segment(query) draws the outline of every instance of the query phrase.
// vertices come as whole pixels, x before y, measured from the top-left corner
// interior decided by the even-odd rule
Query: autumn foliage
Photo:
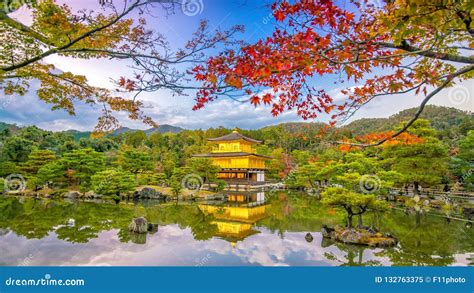
[[[206,104],[226,95],[230,88],[238,92],[253,105],[269,105],[274,116],[293,109],[303,119],[316,118],[322,113],[331,114],[333,126],[337,121],[347,119],[352,113],[375,97],[391,94],[410,93],[414,95],[428,95],[430,88],[440,86],[448,77],[471,78],[467,73],[474,69],[472,65],[460,73],[456,73],[456,67],[445,60],[464,64],[473,64],[473,58],[464,56],[456,42],[472,49],[474,31],[470,21],[473,7],[473,3],[440,0],[437,6],[427,1],[416,1],[404,0],[388,1],[378,8],[367,1],[351,1],[342,7],[329,0],[301,0],[292,2],[278,1],[271,6],[277,25],[272,35],[253,44],[227,50],[216,56],[209,58],[204,65],[197,65],[192,71],[196,79],[203,84],[196,98],[195,110],[203,108]],[[326,86],[317,84],[318,76],[330,76],[334,78],[344,99],[337,101],[334,94],[330,94]]]
[[[370,144],[386,139],[388,139],[380,146],[385,147],[401,144],[404,145],[410,145],[424,143],[426,140],[416,135],[405,132],[401,134],[396,137],[392,138],[395,131],[385,131],[387,132],[373,133],[368,134],[361,136],[355,137],[353,141],[348,139],[342,140],[347,143],[339,145],[339,149],[343,152],[347,152],[352,151],[359,150],[362,148],[356,145],[350,145],[354,142],[361,144]]]

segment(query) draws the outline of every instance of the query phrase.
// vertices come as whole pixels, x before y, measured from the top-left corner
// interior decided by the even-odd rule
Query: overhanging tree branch
[[[0,68],[1,71],[7,72],[15,70],[26,66],[43,59],[46,57],[60,52],[71,47],[77,43],[89,37],[98,32],[108,28],[112,26],[117,23],[117,22],[128,14],[134,9],[141,5],[140,1],[136,1],[129,7],[111,21],[101,26],[95,28],[86,32],[62,46],[53,48],[46,51],[34,57],[14,65]]]
[[[420,116],[424,109],[426,105],[430,100],[432,98],[437,94],[443,89],[447,87],[455,78],[474,70],[474,64],[463,68],[448,76],[443,83],[434,90],[427,95],[423,100],[414,116],[399,130],[392,135],[385,138],[375,143],[370,144],[356,143],[351,143],[339,141],[333,142],[334,144],[355,146],[358,147],[372,147],[381,145],[387,141],[396,137],[405,132]]]
[[[458,55],[454,55],[450,54],[437,52],[430,50],[423,50],[419,48],[412,46],[407,43],[403,43],[400,45],[396,45],[392,43],[384,42],[377,43],[383,47],[395,49],[399,49],[416,54],[422,56],[441,60],[455,62],[457,63],[474,64],[474,58],[472,57]]]

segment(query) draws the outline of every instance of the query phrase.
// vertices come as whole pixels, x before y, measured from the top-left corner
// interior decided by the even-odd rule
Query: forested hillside
[[[438,131],[438,137],[446,141],[450,139],[457,139],[461,136],[466,135],[467,131],[474,129],[474,120],[473,113],[465,112],[458,109],[438,106],[428,105],[421,115],[421,119],[426,119],[430,121],[432,127]],[[393,129],[402,122],[411,119],[417,110],[417,108],[410,108],[402,111],[388,118],[375,118],[359,119],[341,128],[351,132],[355,135],[364,135],[370,133],[387,131]]]
[[[395,184],[413,183],[428,186],[460,182],[465,188],[472,189],[474,162],[472,151],[474,147],[474,120],[471,114],[448,108],[429,107],[424,115],[428,120],[421,119],[403,135],[387,142],[381,146],[363,149],[336,144],[335,140],[366,142],[380,139],[397,128],[414,110],[410,109],[386,119],[365,119],[354,122],[340,129],[329,129],[320,123],[287,123],[255,130],[239,130],[242,134],[263,141],[257,148],[257,152],[272,157],[268,164],[267,178],[275,180],[287,180],[291,170],[299,170],[303,166],[311,166],[305,174],[316,174],[329,162],[345,160],[349,154],[358,153],[382,170],[398,172],[403,175]],[[221,127],[204,130],[183,130],[170,126],[165,128],[174,132],[146,131],[128,130],[98,138],[91,138],[89,133],[72,131],[57,132],[45,131],[33,126],[19,128],[15,126],[2,124],[4,130],[0,132],[0,178],[16,172],[25,176],[34,189],[48,181],[61,186],[75,186],[84,190],[91,188],[92,176],[99,172],[113,172],[102,176],[127,176],[118,171],[134,175],[136,183],[154,182],[176,178],[188,172],[201,173],[213,169],[209,162],[203,161],[195,162],[192,155],[209,151],[208,138],[221,136],[229,133],[233,130]],[[296,180],[292,184],[306,185],[305,181]],[[421,178],[414,179],[413,174],[424,174]],[[207,178],[214,178],[206,173],[202,174]]]

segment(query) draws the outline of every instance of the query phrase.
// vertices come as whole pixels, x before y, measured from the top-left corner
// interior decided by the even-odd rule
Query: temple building
[[[255,145],[263,142],[244,136],[235,130],[231,133],[220,137],[207,139],[212,145],[212,151],[207,154],[198,154],[194,157],[203,157],[211,159],[215,165],[222,167],[217,177],[226,181],[229,184],[241,184],[256,185],[265,183],[265,172],[266,168],[265,161],[271,157],[256,154]]]

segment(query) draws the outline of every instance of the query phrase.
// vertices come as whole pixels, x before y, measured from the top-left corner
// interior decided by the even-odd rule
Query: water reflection
[[[197,205],[204,214],[214,216],[215,220],[210,223],[217,225],[217,232],[215,236],[231,242],[234,247],[238,241],[241,241],[250,236],[260,232],[252,227],[260,220],[267,217],[266,210],[267,206],[265,202],[265,196],[264,192],[253,193],[251,192],[230,192],[226,194],[228,199],[221,203],[209,203]]]
[[[424,215],[418,228],[414,217],[395,210],[382,214],[369,214],[364,221],[400,238],[400,246],[390,249],[377,249],[358,246],[349,246],[323,239],[319,231],[323,224],[334,225],[342,222],[344,217],[340,211],[324,207],[315,199],[299,194],[286,193],[270,194],[242,192],[227,193],[224,200],[201,203],[123,202],[116,204],[112,202],[86,202],[7,197],[0,197],[0,265],[257,265],[444,265],[473,265],[474,237],[472,229],[467,229],[462,222],[452,221],[449,225],[440,217]],[[133,217],[145,216],[149,222],[158,224],[157,228],[146,234],[129,233],[127,227]],[[311,233],[312,241],[308,241],[307,233]]]

